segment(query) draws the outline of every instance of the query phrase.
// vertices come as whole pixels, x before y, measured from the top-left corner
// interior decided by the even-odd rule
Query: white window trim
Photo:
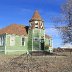
[[[35,23],[38,23],[38,21],[35,21]]]
[[[1,37],[0,38],[0,46],[2,46]]]
[[[38,22],[35,22],[35,29],[36,27],[39,28]]]
[[[2,35],[0,38],[0,46],[3,46],[4,44],[4,37]]]
[[[40,27],[41,25],[41,30],[43,27],[43,23],[41,23]]]
[[[35,25],[35,28],[39,26],[37,25]]]
[[[21,46],[25,46],[26,45],[25,41],[25,37],[21,37]],[[24,45],[22,45],[22,38],[24,38]]]
[[[10,36],[10,46],[15,46],[15,35],[11,35]],[[12,38],[11,40],[12,36],[14,37],[13,43],[12,40],[11,42]]]

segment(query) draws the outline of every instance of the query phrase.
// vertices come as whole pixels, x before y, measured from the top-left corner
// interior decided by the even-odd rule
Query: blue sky
[[[65,0],[0,0],[0,28],[2,28],[14,23],[19,24],[29,25],[29,21],[31,18],[35,10],[38,10],[41,16],[44,20],[45,22],[44,21],[45,25],[46,33],[50,35],[52,35],[53,39],[53,45],[54,47],[58,47],[62,45],[61,44],[62,42],[60,37],[56,29],[52,28],[54,27],[54,22],[53,24],[52,18],[56,16],[60,16],[61,12],[61,7],[60,9],[61,4],[63,4]]]

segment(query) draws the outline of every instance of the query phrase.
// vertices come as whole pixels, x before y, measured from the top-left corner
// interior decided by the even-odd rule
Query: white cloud
[[[63,45],[61,48],[72,48],[72,44],[66,43],[68,44]]]

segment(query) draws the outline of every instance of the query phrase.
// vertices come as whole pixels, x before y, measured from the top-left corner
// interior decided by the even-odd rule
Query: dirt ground
[[[24,55],[25,54],[21,55],[17,56],[18,55],[0,55],[0,72],[72,72],[72,53],[66,52],[59,53],[61,52],[55,54],[59,54],[57,55],[50,55],[42,56],[38,56]]]

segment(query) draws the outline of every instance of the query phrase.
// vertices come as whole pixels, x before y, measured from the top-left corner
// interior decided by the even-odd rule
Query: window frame
[[[10,35],[10,46],[15,46],[15,35]]]
[[[35,23],[35,28],[39,28],[38,23]]]
[[[34,41],[39,41],[39,38],[38,37],[34,37],[33,40]]]
[[[0,39],[0,46],[4,46],[4,36],[1,36]]]
[[[25,46],[25,37],[21,37],[21,46]],[[23,41],[23,39],[24,39],[24,40]]]

